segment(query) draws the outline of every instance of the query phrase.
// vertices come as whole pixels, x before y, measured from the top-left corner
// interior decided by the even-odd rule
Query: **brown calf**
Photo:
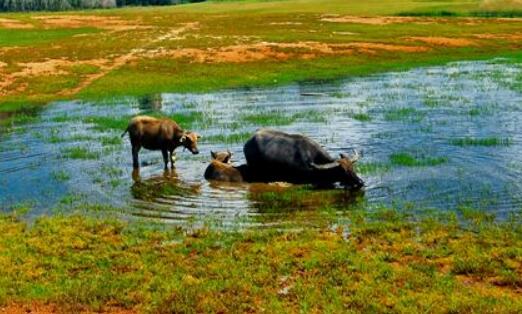
[[[204,175],[205,179],[210,180],[229,182],[243,182],[248,180],[248,169],[247,165],[235,166],[231,166],[230,161],[232,154],[229,150],[226,152],[211,152],[212,159],[210,164],[207,168]]]
[[[173,169],[175,160],[175,155],[174,150],[179,146],[183,146],[194,154],[198,154],[197,141],[200,137],[197,133],[184,131],[175,121],[165,118],[159,119],[147,116],[136,116],[130,121],[126,130],[122,135],[122,138],[128,131],[132,148],[133,168],[139,168],[138,154],[141,147],[151,150],[161,150],[162,152],[165,167],[167,169],[169,158]]]

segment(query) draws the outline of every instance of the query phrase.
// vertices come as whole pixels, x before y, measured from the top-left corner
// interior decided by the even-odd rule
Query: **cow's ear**
[[[201,139],[203,137],[201,135],[196,133],[196,135],[197,139]]]
[[[212,159],[216,159],[217,158],[217,154],[213,151],[211,151],[211,157]]]
[[[184,143],[186,139],[186,135],[184,133],[180,138],[179,142],[182,143]]]
[[[349,159],[349,156],[347,154],[341,153],[339,154],[341,159]]]

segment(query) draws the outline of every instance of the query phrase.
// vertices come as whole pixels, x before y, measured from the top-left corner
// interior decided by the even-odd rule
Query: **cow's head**
[[[197,142],[201,137],[201,136],[194,132],[184,132],[179,141],[182,146],[187,149],[194,154],[198,154],[199,152],[198,148],[197,147]]]
[[[231,162],[232,153],[228,150],[227,151],[219,152],[217,152],[211,151],[211,156],[213,160],[215,160],[219,161],[223,163],[227,163],[227,164]]]
[[[329,176],[333,180],[331,181],[339,182],[346,187],[350,188],[354,188],[358,189],[364,186],[364,182],[359,178],[355,172],[354,167],[355,162],[358,160],[360,156],[358,152],[354,150],[354,155],[350,156],[346,154],[340,153],[340,159],[330,163],[318,165],[314,164],[311,165],[314,169],[322,171],[327,171]]]

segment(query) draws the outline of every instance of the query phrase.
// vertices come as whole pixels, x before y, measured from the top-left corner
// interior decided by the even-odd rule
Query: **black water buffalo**
[[[205,179],[210,180],[228,182],[243,182],[249,180],[248,165],[233,166],[230,162],[232,155],[231,151],[223,152],[211,152],[212,159],[210,164],[207,168],[204,174]]]
[[[345,154],[340,154],[340,159],[335,160],[316,142],[300,134],[291,134],[269,129],[260,129],[244,144],[244,152],[249,168],[256,180],[265,182],[282,181],[293,183],[307,183],[319,186],[329,186],[337,182],[349,188],[361,188],[364,184],[354,171],[353,166],[359,156],[356,152],[352,158]]]
[[[147,116],[135,116],[129,123],[127,128],[121,136],[128,132],[132,146],[133,168],[139,168],[138,153],[141,147],[151,150],[161,150],[165,166],[167,169],[169,158],[171,163],[171,167],[174,167],[175,157],[174,150],[179,146],[183,146],[194,154],[198,154],[197,141],[200,137],[197,133],[185,131],[174,121],[165,118],[159,119]]]

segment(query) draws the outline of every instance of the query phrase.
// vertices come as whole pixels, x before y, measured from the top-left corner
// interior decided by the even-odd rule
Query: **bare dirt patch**
[[[429,23],[434,23],[428,19],[422,19],[410,17],[370,17],[348,16],[324,15],[326,16],[321,17],[321,21],[337,23],[349,23],[360,24],[379,25],[383,25],[399,23],[420,23],[424,24]]]
[[[13,314],[25,314],[29,313],[42,314],[69,313],[73,313],[91,314],[95,313],[118,314],[133,314],[137,312],[133,310],[113,307],[107,307],[100,311],[94,311],[78,309],[70,310],[72,309],[66,309],[54,304],[46,304],[38,302],[32,302],[27,304],[10,304],[6,306],[0,307],[0,313]]]
[[[476,38],[483,39],[500,39],[512,41],[517,41],[522,40],[522,34],[476,34],[472,35]]]
[[[39,16],[31,17],[42,23],[44,27],[60,27],[69,28],[92,27],[116,31],[151,28],[150,26],[146,26],[135,20],[131,21],[124,20],[118,17],[89,16],[87,15],[83,16],[71,15],[53,15],[49,16]]]
[[[463,47],[472,46],[476,44],[473,40],[464,38],[460,38],[438,37],[408,37],[407,40],[414,41],[419,41],[431,45],[449,47]]]
[[[0,28],[19,29],[27,29],[34,28],[33,24],[26,23],[19,20],[13,19],[4,18],[0,18]]]
[[[162,49],[150,51],[145,55],[150,58],[159,57],[186,58],[195,63],[241,63],[265,60],[267,59],[280,60],[286,60],[292,58],[310,59],[322,55],[343,55],[357,53],[375,54],[379,51],[406,52],[424,52],[430,49],[425,47],[386,44],[382,43],[376,43],[358,42],[342,44],[331,44],[316,42],[281,43],[265,42],[259,42],[261,43],[236,45],[219,48],[200,49],[192,48],[188,48],[173,50]]]

